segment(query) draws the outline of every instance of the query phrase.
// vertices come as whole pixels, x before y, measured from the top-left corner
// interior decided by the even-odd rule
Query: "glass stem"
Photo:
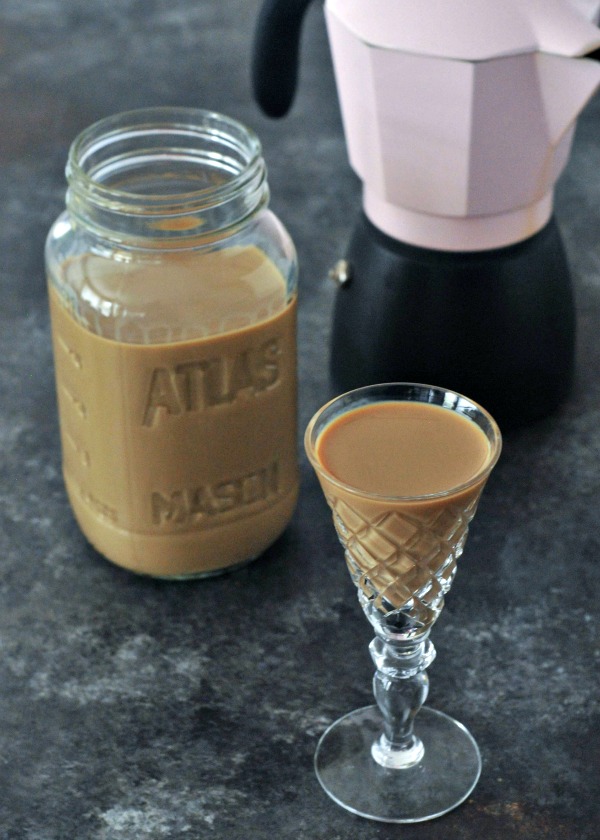
[[[435,657],[435,648],[426,636],[416,640],[394,640],[377,635],[370,644],[370,653],[377,669],[373,682],[374,695],[384,721],[383,734],[373,743],[371,751],[374,760],[383,767],[398,769],[412,767],[420,761],[424,752],[423,744],[413,732],[414,719],[428,695],[429,680],[425,670]]]

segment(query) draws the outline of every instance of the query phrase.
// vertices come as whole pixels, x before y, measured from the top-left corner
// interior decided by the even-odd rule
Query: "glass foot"
[[[383,718],[377,706],[369,706],[349,713],[330,726],[320,739],[315,756],[316,774],[324,790],[338,805],[359,816],[390,823],[407,823],[425,821],[442,815],[461,804],[473,790],[480,776],[481,758],[476,742],[464,726],[441,712],[425,707],[420,710],[415,720],[414,733],[423,743],[424,753],[420,761],[412,766],[395,769],[382,767],[372,757],[371,748],[383,730]]]

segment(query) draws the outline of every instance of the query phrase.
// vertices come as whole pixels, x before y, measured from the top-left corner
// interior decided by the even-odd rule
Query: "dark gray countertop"
[[[311,7],[306,21],[299,95],[287,120],[274,123],[261,115],[252,99],[249,81],[250,44],[259,0],[95,0],[3,0],[0,9],[0,699],[0,837],[7,840],[152,840],[163,838],[350,840],[400,837],[433,840],[590,840],[597,837],[600,812],[600,698],[599,684],[600,496],[600,99],[592,100],[580,119],[572,158],[558,188],[556,208],[573,271],[579,325],[577,375],[572,397],[553,417],[506,436],[503,457],[486,490],[447,606],[432,634],[439,655],[430,669],[430,705],[457,716],[476,736],[484,758],[481,781],[466,805],[433,823],[403,827],[369,822],[345,813],[323,794],[313,773],[312,758],[318,736],[335,717],[371,701],[370,629],[359,608],[324,501],[301,451],[302,491],[296,515],[284,536],[258,561],[234,574],[198,582],[168,583],[138,578],[111,565],[88,547],[72,518],[62,483],[43,257],[43,237],[64,203],[63,169],[68,145],[80,128],[109,113],[147,105],[180,104],[221,110],[250,124],[262,138],[275,208],[297,244],[301,265],[300,344],[300,429],[328,395],[327,362],[333,287],[326,272],[342,254],[360,202],[360,186],[347,163],[320,4]]]

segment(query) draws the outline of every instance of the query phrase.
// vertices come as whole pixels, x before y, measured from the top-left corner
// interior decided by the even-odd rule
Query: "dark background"
[[[300,430],[329,394],[327,371],[331,308],[335,291],[326,274],[343,252],[360,203],[360,186],[347,163],[320,2],[309,9],[304,30],[300,87],[293,109],[283,122],[260,115],[249,85],[251,41],[259,0],[1,0],[0,19],[0,837],[4,840],[157,840],[164,837],[257,840],[291,836],[299,840],[448,840],[591,840],[598,837],[600,742],[598,591],[600,584],[600,342],[600,99],[595,98],[580,117],[572,159],[558,186],[556,208],[572,270],[579,318],[577,376],[572,398],[553,417],[506,436],[503,457],[486,490],[452,593],[432,636],[439,654],[431,669],[430,704],[461,719],[477,737],[483,756],[483,776],[468,803],[436,822],[405,827],[373,823],[347,814],[326,797],[313,774],[312,757],[319,734],[336,717],[371,700],[370,629],[359,608],[322,496],[299,445],[303,489],[296,515],[283,538],[257,562],[232,575],[187,584],[140,579],[107,563],[88,546],[74,523],[62,484],[43,258],[44,237],[64,203],[64,166],[69,142],[96,118],[135,107],[172,104],[211,108],[241,119],[260,134],[269,168],[273,207],[296,241],[301,267],[299,338]]]

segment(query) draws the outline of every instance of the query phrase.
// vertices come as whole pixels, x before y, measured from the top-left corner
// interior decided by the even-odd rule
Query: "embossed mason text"
[[[219,514],[238,509],[260,502],[267,502],[279,494],[279,464],[274,462],[264,468],[242,476],[213,484],[204,484],[197,487],[179,490],[171,493],[153,492],[151,496],[152,520],[155,525],[200,523]]]

